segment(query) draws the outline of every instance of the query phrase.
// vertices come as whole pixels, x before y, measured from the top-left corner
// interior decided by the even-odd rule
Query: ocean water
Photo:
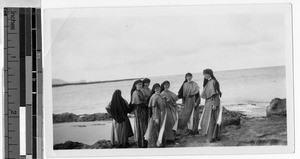
[[[111,121],[97,121],[93,122],[82,122],[64,123],[54,124],[54,130],[53,128],[54,134],[54,144],[64,143],[66,141],[75,141],[91,145],[95,143],[99,140],[110,140],[111,135],[112,123]],[[130,120],[133,131],[134,129],[134,120],[131,118]]]
[[[221,104],[229,110],[234,110],[241,111],[250,116],[264,116],[266,107],[273,98],[277,97],[282,98],[286,98],[285,73],[285,69],[284,65],[279,67],[274,67],[240,70],[214,72],[220,84],[223,95],[221,99]],[[105,106],[108,104],[115,89],[120,89],[124,98],[129,100],[129,94],[133,81],[123,81],[125,82],[120,82],[96,84],[87,85],[71,86],[57,87],[53,88],[53,113],[58,113],[69,112],[77,114],[88,114],[100,112],[105,112]],[[80,142],[87,144],[93,144],[97,141],[103,139],[110,140],[111,128],[111,121],[97,121],[93,122],[79,122],[54,124],[54,144],[63,143],[68,140]],[[176,75],[172,76],[154,77],[153,76],[151,85],[157,82],[161,83],[165,80],[169,80],[171,84],[170,90],[177,93],[184,79],[184,75]],[[195,73],[193,79],[196,82],[201,86],[202,91],[203,73]]]
[[[285,66],[277,66],[279,67],[274,67],[250,69],[225,71],[216,72],[214,73],[220,84],[223,95],[221,99],[223,106],[231,107],[233,105],[245,105],[254,106],[250,104],[255,104],[256,106],[268,104],[274,97],[285,98],[286,94],[285,83]],[[110,102],[112,94],[116,89],[120,89],[122,92],[123,99],[130,100],[130,90],[134,81],[123,81],[121,82],[103,83],[97,84],[56,87],[53,88],[53,114],[68,112],[76,114],[88,114],[101,112],[105,112],[105,106]],[[177,94],[178,91],[184,79],[184,75],[171,75],[173,76],[150,77],[151,81],[150,87],[155,83],[161,83],[166,80],[169,80],[171,84],[170,90]],[[202,89],[203,77],[202,73],[193,73],[193,79],[200,87],[200,92]],[[202,99],[202,105],[204,102]]]

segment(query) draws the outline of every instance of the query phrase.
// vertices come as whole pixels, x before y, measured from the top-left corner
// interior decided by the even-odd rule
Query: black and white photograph
[[[239,5],[230,4],[224,5],[176,6],[87,8],[65,9],[48,9],[43,12],[45,19],[43,25],[48,27],[49,50],[45,56],[50,59],[51,73],[51,114],[53,151],[70,150],[111,149],[118,150],[147,149],[151,148],[162,149],[212,147],[272,147],[288,145],[287,120],[287,111],[292,105],[293,97],[288,91],[291,72],[291,8],[290,4],[249,4]]]

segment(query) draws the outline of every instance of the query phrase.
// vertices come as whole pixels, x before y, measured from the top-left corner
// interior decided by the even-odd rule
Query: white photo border
[[[287,103],[287,121],[288,142],[287,146],[258,146],[226,147],[194,147],[176,148],[154,149],[96,149],[90,150],[53,150],[53,127],[52,114],[53,110],[52,103],[52,86],[51,81],[52,77],[51,48],[51,38],[50,34],[51,26],[47,20],[43,19],[43,44],[44,62],[43,60],[44,68],[44,97],[44,147],[46,158],[56,158],[60,157],[69,158],[80,157],[84,158],[88,157],[113,156],[137,156],[170,155],[194,155],[225,154],[266,154],[289,153],[293,153],[295,140],[294,125],[294,75],[293,71],[294,67],[293,58],[292,22],[292,12],[287,11],[286,18],[285,18],[287,26],[286,41],[286,83]],[[163,2],[153,1],[150,3],[143,1],[125,1],[129,3],[120,2],[118,4],[110,2],[105,3],[93,1],[86,1],[82,0],[70,1],[65,0],[55,3],[56,0],[50,2],[48,1],[42,1],[42,13],[43,15],[47,9],[63,8],[70,9],[68,8],[97,7],[143,7],[155,6],[159,7],[178,6],[192,6],[230,4],[246,4],[244,5],[253,4],[270,4],[279,3],[286,4],[288,10],[295,11],[295,4],[285,0],[269,1],[271,0],[253,1],[248,0],[240,1],[234,1],[230,0],[222,1],[203,1],[199,2],[191,1],[179,2],[161,1]],[[42,18],[48,18],[44,16],[44,14]],[[295,15],[293,17],[295,20]]]

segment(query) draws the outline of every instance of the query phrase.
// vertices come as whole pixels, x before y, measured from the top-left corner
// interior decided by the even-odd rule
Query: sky
[[[50,25],[51,42],[49,47],[52,60],[52,78],[72,82],[83,80],[90,81],[95,81],[142,77],[147,77],[182,74],[188,72],[199,73],[206,68],[210,68],[216,71],[275,66],[285,65],[285,53],[286,36],[285,13],[281,7],[255,6],[213,6],[191,7],[161,7],[129,8],[106,8],[59,10],[49,10],[45,13]]]

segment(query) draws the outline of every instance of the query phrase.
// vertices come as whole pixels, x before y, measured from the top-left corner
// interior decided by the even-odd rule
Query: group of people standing
[[[222,108],[220,104],[220,98],[222,94],[220,90],[220,86],[211,69],[206,69],[203,71],[204,79],[202,92],[200,95],[200,88],[197,83],[192,80],[193,75],[190,73],[185,74],[185,79],[179,90],[177,95],[169,90],[171,84],[169,81],[165,81],[161,84],[155,83],[150,91],[149,86],[151,82],[148,78],[136,80],[133,84],[130,94],[131,98],[129,104],[121,95],[121,91],[117,90],[113,93],[112,100],[106,108],[107,112],[113,117],[112,126],[112,131],[111,142],[119,147],[129,147],[128,138],[134,136],[134,139],[138,147],[143,148],[150,147],[163,147],[168,142],[174,142],[177,130],[180,129],[187,129],[189,134],[195,127],[194,119],[195,107],[200,105],[201,99],[205,99],[205,105],[197,128],[199,132],[206,136],[206,142],[214,142],[219,140],[220,127],[222,116]],[[127,113],[133,113],[135,117],[134,122],[134,132],[132,129]],[[177,101],[182,98],[182,108],[179,108]]]

